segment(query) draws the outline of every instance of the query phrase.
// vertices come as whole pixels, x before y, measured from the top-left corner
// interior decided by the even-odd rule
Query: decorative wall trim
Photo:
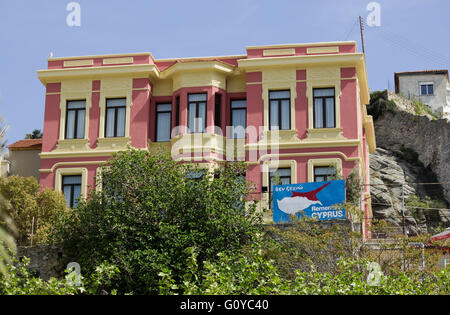
[[[81,60],[65,60],[64,63],[64,67],[70,67],[87,66],[93,66],[94,64],[94,63],[93,59],[85,59]]]
[[[130,64],[134,63],[134,58],[132,57],[120,57],[116,58],[107,58],[103,59],[103,64],[106,65],[126,64]]]
[[[284,49],[269,49],[263,50],[263,56],[269,56],[286,55],[294,55],[295,53],[295,48],[286,48]]]
[[[330,46],[326,47],[308,47],[307,50],[307,54],[311,54],[326,53],[338,53],[339,51],[339,47],[337,46]]]

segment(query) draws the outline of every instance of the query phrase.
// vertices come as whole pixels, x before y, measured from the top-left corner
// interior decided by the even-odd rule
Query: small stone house
[[[416,99],[429,106],[434,113],[444,118],[450,119],[450,85],[449,81],[448,70],[424,70],[420,71],[398,72],[394,73],[395,87],[395,93],[411,99]]]

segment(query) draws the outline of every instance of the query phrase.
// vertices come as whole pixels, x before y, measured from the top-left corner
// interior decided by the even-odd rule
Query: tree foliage
[[[231,252],[253,242],[254,237],[261,229],[261,216],[257,213],[255,203],[243,204],[251,191],[245,181],[239,179],[246,169],[241,163],[224,163],[214,174],[189,164],[177,163],[164,153],[154,155],[144,151],[128,150],[117,154],[102,171],[101,190],[92,190],[86,201],[81,201],[73,212],[60,220],[54,239],[63,245],[66,253],[70,253],[72,261],[77,261],[85,272],[90,273],[99,265],[104,263],[115,265],[120,271],[107,290],[117,288],[122,293],[154,294],[158,292],[159,278],[158,273],[165,269],[170,270],[176,282],[180,282],[187,266],[187,248],[195,247],[200,262],[215,260],[219,252]],[[203,270],[205,266],[199,265],[199,271]]]
[[[7,277],[7,269],[5,266],[5,264],[11,263],[11,254],[15,252],[16,248],[16,244],[12,234],[16,234],[16,229],[14,224],[10,217],[6,214],[6,210],[8,203],[0,192],[0,273]]]
[[[372,116],[375,121],[380,117],[387,112],[395,113],[397,110],[397,106],[394,101],[388,100],[387,94],[387,90],[383,91],[375,91],[371,93],[370,98],[370,104],[367,105],[367,113]]]
[[[16,240],[18,245],[23,246],[27,246],[31,245],[31,234],[33,229],[33,244],[46,243],[52,229],[55,218],[65,212],[69,211],[64,198],[62,194],[49,189],[40,190],[40,186],[34,177],[25,178],[20,176],[12,176],[7,178],[0,178],[0,192],[8,202],[8,206],[5,208],[6,212],[13,221],[17,229],[17,235]]]
[[[43,138],[43,134],[40,129],[35,129],[31,132],[33,133],[27,133],[25,137],[25,139],[41,139]]]

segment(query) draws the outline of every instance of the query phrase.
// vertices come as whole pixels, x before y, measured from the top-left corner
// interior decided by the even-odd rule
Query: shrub
[[[44,281],[38,277],[34,277],[32,273],[27,269],[30,261],[28,258],[26,258],[20,263],[16,262],[15,265],[7,265],[7,276],[2,276],[0,273],[0,295],[73,295],[79,293],[78,288],[72,286],[65,280],[57,280],[56,278],[52,278],[48,281]]]
[[[49,189],[45,189],[40,192],[40,187],[36,179],[32,177],[26,178],[19,176],[13,176],[6,178],[0,178],[0,192],[10,204],[6,208],[6,212],[11,218],[15,224],[18,233],[16,239],[18,246],[30,245],[32,228],[33,226],[33,244],[46,243],[52,229],[54,219],[59,215],[69,211],[64,198],[62,194]],[[33,217],[34,219],[34,227],[33,224]]]
[[[387,91],[376,91],[370,94],[370,103],[367,107],[367,113],[372,116],[375,121],[385,113],[388,112],[396,113],[397,109],[396,103],[387,99]]]
[[[154,154],[136,150],[129,150],[117,154],[102,171],[102,179],[103,187],[100,192],[92,189],[86,201],[81,201],[73,213],[66,216],[58,223],[54,241],[62,244],[71,261],[77,261],[88,276],[99,264],[106,263],[117,266],[119,273],[104,289],[108,291],[117,288],[119,293],[157,294],[159,290],[159,272],[169,269],[175,282],[180,284],[187,266],[187,248],[195,247],[200,262],[216,260],[218,252],[235,250],[252,243],[257,234],[261,229],[261,216],[257,213],[255,203],[251,202],[245,207],[244,202],[251,190],[246,183],[238,178],[246,170],[242,163],[224,163],[214,175],[192,165],[177,163],[164,153]],[[200,263],[199,272],[205,267]]]

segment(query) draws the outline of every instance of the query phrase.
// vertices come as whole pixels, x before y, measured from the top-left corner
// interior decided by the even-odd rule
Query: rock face
[[[450,123],[443,119],[433,120],[428,116],[418,116],[404,109],[402,103],[395,112],[387,111],[377,118],[374,124],[378,151],[370,156],[372,206],[375,218],[387,219],[399,228],[402,223],[402,183],[407,183],[404,187],[404,194],[406,202],[413,195],[423,198],[427,196],[433,200],[439,201],[441,207],[449,208],[450,194]],[[428,232],[433,233],[433,228],[439,225],[448,227],[450,223],[450,211],[438,210],[421,211],[413,209],[407,209],[407,215],[405,220],[411,234]],[[441,185],[421,185],[412,183],[425,183],[437,182],[442,183]],[[397,99],[392,100],[398,104]]]
[[[411,196],[417,196],[421,198],[430,197],[433,201],[438,201],[446,208],[446,203],[443,197],[442,188],[437,185],[422,185],[416,183],[428,182],[432,181],[433,175],[418,162],[413,160],[406,154],[402,151],[389,150],[378,148],[375,154],[370,154],[371,185],[372,207],[374,218],[389,221],[396,229],[392,232],[399,233],[403,233],[403,225],[405,225],[408,235],[416,235],[424,233],[433,233],[438,226],[450,226],[450,212],[443,210],[425,209],[411,208],[409,201]],[[403,220],[403,211],[405,215]]]

